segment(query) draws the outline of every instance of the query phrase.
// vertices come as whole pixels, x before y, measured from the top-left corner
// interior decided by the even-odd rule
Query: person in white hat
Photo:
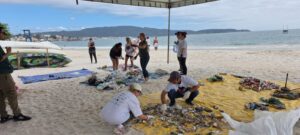
[[[141,110],[140,103],[137,97],[142,95],[142,88],[139,84],[135,83],[133,83],[133,84],[129,86],[129,90],[125,92],[122,92],[112,98],[103,108],[100,113],[100,116],[103,120],[112,125],[116,125],[118,127],[114,129],[114,133],[119,134],[124,134],[125,130],[124,129],[123,123],[124,123],[129,120],[131,116],[133,116],[139,119],[146,120],[148,120],[155,117],[148,115],[144,115]]]

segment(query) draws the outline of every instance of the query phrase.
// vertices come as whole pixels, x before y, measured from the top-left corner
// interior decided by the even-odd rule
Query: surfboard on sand
[[[57,45],[47,41],[45,42],[29,42],[13,41],[0,41],[0,44],[2,48],[9,47],[10,47],[14,49],[53,49],[60,50],[61,48]]]

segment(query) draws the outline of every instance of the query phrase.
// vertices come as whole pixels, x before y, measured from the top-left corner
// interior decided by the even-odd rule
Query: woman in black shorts
[[[119,59],[122,58],[123,60],[122,55],[122,43],[118,43],[114,45],[110,51],[110,57],[112,61],[113,66],[113,70],[118,70],[119,63]]]
[[[94,55],[95,63],[97,63],[96,50],[94,40],[93,42],[92,38],[90,38],[88,43],[89,51],[89,52],[91,63],[93,63],[93,58],[92,58]]]

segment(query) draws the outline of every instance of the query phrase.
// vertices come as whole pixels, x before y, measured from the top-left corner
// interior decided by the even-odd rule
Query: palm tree
[[[3,29],[4,34],[4,38],[5,40],[10,38],[11,37],[11,33],[9,32],[8,25],[0,22],[0,27],[4,28]]]

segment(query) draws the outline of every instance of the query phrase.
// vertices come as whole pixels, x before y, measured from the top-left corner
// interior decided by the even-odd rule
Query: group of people
[[[145,81],[147,81],[149,78],[149,74],[147,70],[147,66],[150,59],[149,51],[149,47],[146,36],[144,33],[140,33],[138,37],[138,39],[134,44],[129,37],[126,38],[126,42],[125,51],[126,52],[125,59],[125,65],[124,70],[126,71],[128,67],[128,60],[130,60],[132,68],[134,65],[133,61],[139,56],[140,58],[140,63]],[[119,59],[123,59],[124,61],[124,57],[122,55],[122,43],[120,42],[118,43],[116,43],[110,50],[109,56],[110,56],[112,63],[113,70],[118,70],[119,66]],[[93,61],[93,56],[92,58],[93,55],[96,63],[97,63],[95,44],[91,37],[88,44],[89,50],[90,58],[91,60],[91,64]],[[157,43],[158,43],[158,41],[154,41]]]
[[[155,117],[151,115],[144,115],[141,109],[140,103],[137,97],[142,96],[142,88],[139,84],[135,83],[130,85],[128,91],[122,92],[113,97],[102,109],[100,112],[100,116],[103,120],[112,125],[114,125],[117,127],[113,130],[117,134],[123,134],[125,131],[124,126],[129,120],[133,118],[137,118],[143,120],[149,120]],[[166,88],[162,90],[160,97],[161,101],[161,106],[160,108],[162,112],[165,112],[168,108],[172,109],[181,109],[182,107],[176,103],[176,98],[183,98],[186,104],[193,106],[194,105],[193,100],[198,96],[199,92],[198,90],[200,86],[199,86],[198,82],[190,77],[185,75],[181,75],[178,71],[172,71],[168,80],[169,83],[166,86]],[[166,95],[168,98],[167,100]]]
[[[160,96],[161,102],[161,106],[160,108],[162,112],[166,111],[168,108],[172,108],[181,109],[182,107],[178,104],[176,104],[176,98],[183,98],[186,104],[193,106],[194,105],[193,101],[199,94],[199,86],[198,82],[187,75],[187,69],[186,65],[187,51],[186,32],[182,32],[178,31],[180,32],[175,33],[177,37],[178,41],[176,41],[177,49],[178,47],[177,56],[180,67],[179,72],[175,71],[171,72],[168,81],[169,82],[164,90],[163,89]],[[124,125],[127,122],[131,119],[135,117],[142,120],[148,120],[154,118],[153,116],[149,115],[144,115],[142,112],[139,101],[137,97],[142,95],[142,88],[139,84],[135,83],[129,86],[129,91],[122,92],[117,95],[110,100],[103,108],[100,112],[100,117],[105,121],[112,125],[116,125],[114,132],[117,134],[122,134],[125,132]],[[143,73],[146,81],[148,78],[148,72],[146,68],[150,58],[149,53],[149,47],[147,43],[147,39],[144,33],[140,33],[138,46],[132,44],[129,38],[126,39],[127,43],[125,49],[126,54],[125,63],[125,70],[127,67],[127,60],[134,58],[134,55],[131,55],[134,49],[130,47],[138,47],[139,49],[140,62]],[[122,52],[121,43],[117,43],[112,49],[113,51],[115,47],[115,49],[119,51],[117,57],[111,57],[115,67],[118,62],[114,62],[113,58],[117,58],[121,57]],[[132,66],[133,64],[132,60],[131,62]]]

